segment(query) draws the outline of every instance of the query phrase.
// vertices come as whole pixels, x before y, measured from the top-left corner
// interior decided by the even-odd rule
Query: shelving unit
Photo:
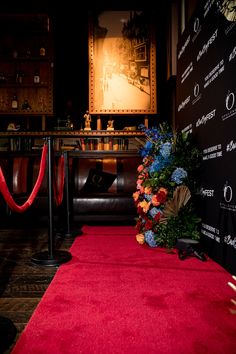
[[[106,151],[111,152],[130,151],[137,152],[140,145],[140,140],[144,140],[144,133],[137,131],[126,131],[122,130],[106,131],[99,131],[94,131],[37,131],[39,132],[24,131],[0,132],[1,139],[0,140],[4,141],[4,144],[8,144],[4,150],[8,152],[23,152],[25,151],[30,152],[36,150],[40,150],[44,139],[48,137],[52,138],[54,142],[54,151],[60,151],[69,150],[74,152],[79,151],[82,153],[98,153]],[[104,146],[99,146],[91,143],[92,141],[101,142]],[[136,146],[133,144],[135,139],[137,142]],[[85,145],[83,148],[83,142]]]
[[[14,118],[19,117],[26,120],[23,122],[28,129],[30,125],[29,118],[39,116],[41,117],[41,128],[45,131],[46,123],[46,118],[53,115],[53,51],[52,32],[49,18],[47,14],[0,14],[0,114],[0,118],[10,122],[12,117]]]

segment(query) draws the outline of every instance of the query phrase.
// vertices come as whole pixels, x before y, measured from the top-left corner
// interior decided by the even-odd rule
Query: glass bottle
[[[39,55],[44,57],[46,54],[46,52],[44,44],[41,45],[43,46],[41,46],[39,51]]]
[[[18,109],[18,101],[17,96],[15,93],[12,98],[11,105],[12,109]]]
[[[36,83],[36,84],[40,83],[40,78],[39,71],[37,70],[35,70],[34,77],[34,83]]]
[[[17,83],[21,84],[23,81],[23,76],[24,76],[23,72],[20,71],[16,73],[16,83]]]

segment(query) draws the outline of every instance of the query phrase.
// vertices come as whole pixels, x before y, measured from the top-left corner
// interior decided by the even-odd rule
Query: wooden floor
[[[51,266],[38,264],[35,265],[32,260],[37,253],[45,252],[46,254],[51,249],[54,255],[58,252],[66,255],[70,255],[69,250],[74,240],[74,236],[61,237],[57,234],[53,235],[53,242],[50,243],[49,231],[47,226],[39,228],[28,227],[0,228],[0,328],[1,332],[0,337],[0,354],[6,354],[10,353],[15,343],[19,337],[44,293],[52,280],[58,268],[56,265]],[[4,350],[5,344],[1,343],[3,339],[2,333],[6,331],[5,321],[13,324],[17,331],[14,341]]]

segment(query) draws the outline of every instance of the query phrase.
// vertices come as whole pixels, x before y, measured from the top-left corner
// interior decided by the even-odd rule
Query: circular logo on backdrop
[[[232,187],[226,184],[224,187],[224,198],[227,203],[230,203],[232,199],[233,194]]]
[[[194,22],[194,26],[193,26],[195,34],[197,32],[198,32],[200,25],[200,23],[199,18],[196,18]]]
[[[233,92],[228,92],[225,103],[227,110],[231,110],[234,106],[235,102],[235,96]]]
[[[197,82],[194,86],[194,95],[196,98],[199,94],[200,88],[198,83]]]

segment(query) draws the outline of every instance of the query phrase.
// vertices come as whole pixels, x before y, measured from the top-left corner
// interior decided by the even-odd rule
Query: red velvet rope
[[[0,191],[11,210],[15,212],[22,213],[29,208],[32,204],[38,192],[43,180],[45,174],[47,158],[48,147],[47,144],[44,144],[42,152],[38,177],[36,181],[35,185],[28,199],[24,204],[20,206],[16,204],[13,198],[10,193],[3,174],[1,167],[0,168]]]
[[[58,167],[56,172],[56,166],[54,162],[54,174],[53,185],[55,200],[58,207],[62,202],[63,198],[64,182],[64,156],[60,156],[59,160],[58,161]],[[57,181],[55,178],[56,174],[57,176]],[[55,160],[54,161],[55,163]]]

